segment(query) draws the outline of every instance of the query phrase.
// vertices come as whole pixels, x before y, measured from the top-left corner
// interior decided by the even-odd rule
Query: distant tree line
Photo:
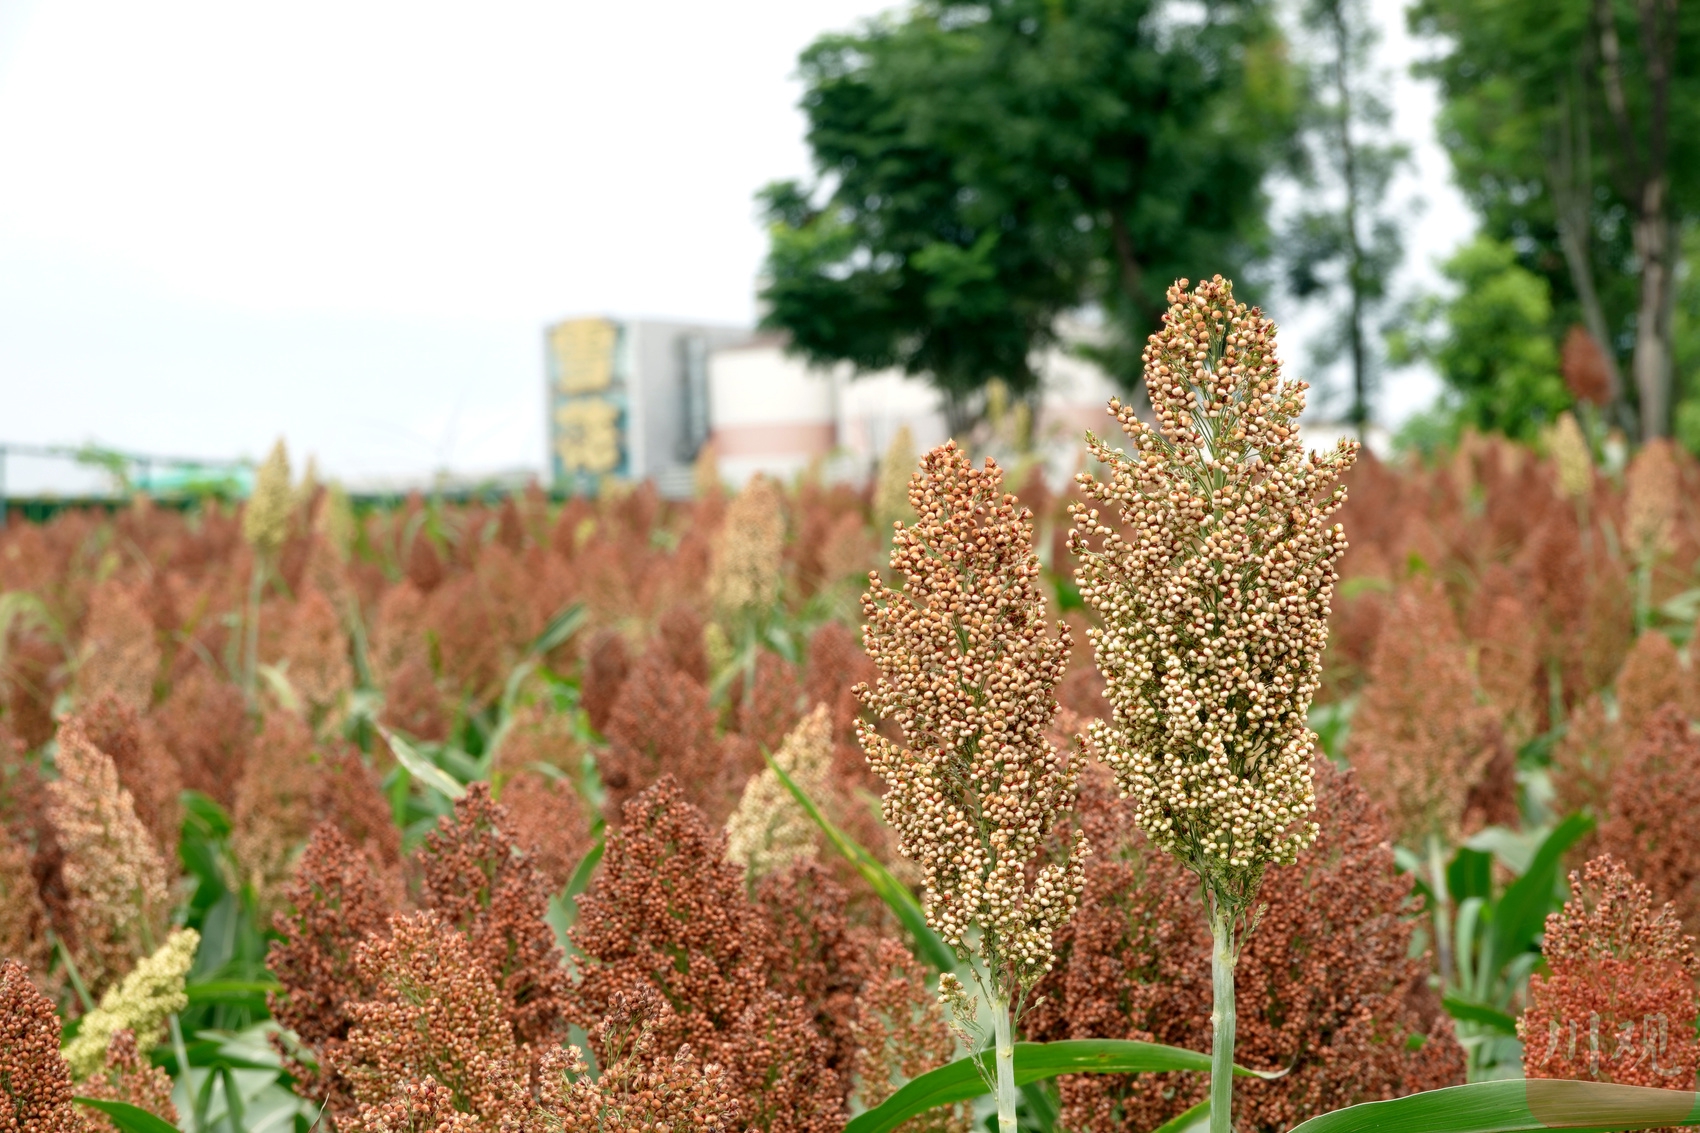
[[[1519,435],[1540,429],[1579,397],[1564,379],[1559,344],[1581,332],[1591,344],[1598,424],[1648,438],[1673,432],[1700,448],[1700,287],[1688,265],[1700,258],[1700,146],[1684,142],[1700,136],[1700,7],[1675,0],[1415,0],[1406,12],[1413,31],[1437,48],[1419,70],[1440,85],[1442,141],[1481,231],[1442,265],[1453,294],[1397,301],[1389,282],[1405,254],[1401,211],[1388,195],[1407,150],[1390,140],[1386,77],[1372,63],[1377,35],[1364,0],[1301,0],[1288,10],[1264,0],[921,0],[910,8],[817,40],[800,58],[814,177],[768,185],[760,199],[771,233],[762,291],[766,323],[810,361],[923,374],[939,388],[956,428],[973,421],[993,381],[1018,398],[1037,392],[1033,358],[1058,341],[1062,318],[1090,313],[1103,331],[1083,349],[1128,389],[1137,386],[1139,352],[1174,278],[1231,274],[1251,296],[1282,283],[1291,297],[1328,303],[1332,318],[1314,363],[1344,363],[1351,422],[1367,427],[1386,363],[1433,362],[1447,393],[1419,427],[1445,434],[1465,425]],[[1279,178],[1297,188],[1298,206],[1273,217],[1270,192]]]

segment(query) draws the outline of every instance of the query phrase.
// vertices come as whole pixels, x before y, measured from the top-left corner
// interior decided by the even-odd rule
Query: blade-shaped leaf
[[[598,838],[575,868],[563,892],[565,898],[575,898],[585,891],[596,868],[604,856],[606,845],[605,838]]]
[[[1014,1081],[1019,1086],[1067,1073],[1129,1073],[1210,1070],[1210,1055],[1175,1047],[1135,1040],[1069,1040],[1047,1043],[1016,1043],[1014,1049]],[[977,1057],[989,1070],[992,1056],[988,1050],[970,1058],[959,1059],[909,1081],[884,1102],[849,1121],[844,1133],[887,1133],[909,1119],[931,1109],[975,1098],[987,1092],[982,1072],[972,1064]],[[1272,1078],[1282,1076],[1235,1067],[1236,1076]]]
[[[1210,1112],[1210,1102],[1207,1098],[1179,1114],[1155,1129],[1150,1133],[1189,1133],[1193,1130],[1208,1128]]]
[[[465,794],[465,787],[446,772],[430,761],[409,743],[390,729],[380,724],[378,729],[399,763],[416,779],[453,800],[460,800]]]
[[[1517,954],[1528,949],[1543,929],[1550,906],[1563,854],[1594,828],[1594,819],[1576,813],[1561,821],[1544,840],[1524,873],[1508,886],[1495,907],[1492,930],[1494,969],[1500,968]]]
[[[766,755],[768,765],[806,813],[838,851],[853,864],[874,891],[878,894],[913,937],[918,958],[940,972],[953,971],[957,962],[954,953],[928,925],[921,904],[910,890],[893,876],[876,858],[828,820],[806,793],[770,756]],[[970,1075],[974,1073],[971,1067],[966,1067]]]
[[[153,1114],[128,1103],[77,1096],[72,1099],[78,1104],[101,1112],[123,1133],[178,1133],[176,1127]]]
[[[529,647],[528,651],[531,655],[541,657],[547,655],[574,635],[584,625],[588,618],[587,607],[581,602],[574,602],[563,608],[553,616],[542,631]]]
[[[1694,1092],[1558,1079],[1535,1079],[1480,1082],[1419,1093],[1392,1100],[1363,1103],[1316,1117],[1295,1127],[1290,1133],[1518,1133],[1527,1130],[1556,1129],[1607,1131],[1700,1124],[1700,1096]]]
[[[1481,1024],[1512,1036],[1516,1035],[1515,1019],[1505,1012],[1455,996],[1448,995],[1442,1000],[1446,1011],[1456,1020]]]

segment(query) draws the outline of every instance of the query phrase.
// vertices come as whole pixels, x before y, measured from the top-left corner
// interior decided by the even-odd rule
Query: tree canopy
[[[772,184],[761,195],[771,234],[762,293],[766,327],[787,332],[794,348],[816,363],[848,362],[863,371],[891,367],[931,377],[958,412],[993,378],[1020,396],[1035,390],[1034,356],[1057,339],[1059,318],[1073,310],[1101,311],[1107,334],[1095,349],[1111,373],[1130,387],[1137,379],[1138,350],[1162,314],[1165,287],[1176,278],[1241,272],[1267,250],[1265,177],[1293,146],[1297,84],[1269,6],[1264,0],[993,0],[989,3],[926,0],[902,17],[875,20],[854,33],[823,37],[800,60],[816,181]]]

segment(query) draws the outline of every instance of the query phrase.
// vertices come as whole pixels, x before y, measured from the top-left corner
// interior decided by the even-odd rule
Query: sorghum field
[[[743,1132],[1021,1129],[1137,1132],[1203,1124],[1274,1132],[1358,1103],[1521,1077],[1695,1090],[1700,891],[1700,684],[1687,651],[1700,603],[1700,464],[1664,442],[1625,454],[1566,416],[1536,449],[1476,435],[1435,459],[1383,462],[1351,445],[1306,456],[1294,424],[1304,391],[1275,373],[1269,328],[1215,283],[1181,291],[1145,358],[1154,414],[1110,419],[1066,492],[1031,469],[979,464],[951,445],[922,456],[896,443],[870,487],[757,479],[729,497],[707,466],[694,502],[664,502],[647,485],[594,500],[544,495],[356,512],[337,488],[293,480],[279,451],[245,506],[72,512],[0,536],[0,1130],[215,1130]],[[1685,1123],[1684,1108],[1636,1111],[1629,1091],[1616,1128]],[[917,1104],[903,1082],[951,1080]]]

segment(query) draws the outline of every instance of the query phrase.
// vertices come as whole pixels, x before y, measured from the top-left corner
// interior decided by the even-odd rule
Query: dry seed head
[[[713,550],[708,590],[718,616],[734,622],[769,609],[778,598],[785,532],[783,501],[778,484],[760,473],[746,484],[729,506]]]
[[[1069,544],[1080,560],[1076,575],[1083,598],[1103,619],[1092,637],[1113,715],[1093,725],[1092,736],[1125,793],[1137,801],[1137,822],[1159,846],[1183,859],[1229,906],[1247,907],[1267,863],[1287,863],[1315,838],[1311,760],[1316,740],[1305,719],[1319,682],[1336,561],[1347,545],[1342,528],[1328,522],[1346,495],[1338,480],[1355,459],[1357,444],[1344,439],[1328,454],[1305,454],[1297,430],[1307,385],[1281,379],[1272,321],[1233,299],[1231,283],[1218,276],[1188,293],[1185,279],[1168,290],[1170,309],[1142,355],[1155,425],[1113,399],[1109,409],[1133,445],[1123,453],[1088,434],[1089,452],[1108,469],[1105,480],[1083,472],[1077,478],[1083,494],[1106,510],[1074,504]]]
[[[243,512],[242,525],[244,539],[261,554],[274,554],[282,545],[286,538],[295,501],[290,484],[290,467],[284,442],[280,437],[256,474],[253,491]]]
[[[131,793],[120,785],[113,760],[92,744],[76,720],[61,728],[55,761],[61,777],[47,785],[49,816],[65,855],[63,875],[76,932],[75,959],[91,991],[104,988],[162,936],[170,908],[167,868],[151,835],[137,817]]]
[[[815,855],[818,830],[771,768],[765,768],[746,783],[738,806],[726,823],[728,857],[743,866],[751,878],[778,872],[798,859]],[[834,738],[830,709],[823,703],[795,726],[774,755],[774,762],[813,799],[821,799],[831,767]]]
[[[1012,995],[1038,978],[1052,963],[1052,933],[1071,916],[1081,887],[1085,841],[1076,835],[1062,860],[1044,860],[1075,800],[1077,771],[1044,737],[1057,706],[1052,688],[1064,676],[1069,639],[1065,625],[1047,637],[1030,514],[1002,491],[1003,473],[991,459],[978,471],[952,441],[929,452],[910,483],[909,499],[918,520],[894,532],[890,568],[906,580],[904,591],[893,590],[873,574],[863,600],[866,650],[882,675],[874,687],[856,686],[864,704],[901,725],[907,742],[899,746],[860,721],[857,730],[870,765],[888,784],[883,813],[899,836],[899,850],[922,867],[928,923],[961,955],[968,955],[967,932],[978,925],[980,952],[999,993]]]
[[[1645,559],[1669,549],[1680,493],[1680,475],[1676,461],[1673,442],[1660,438],[1648,442],[1634,457],[1626,471],[1625,540],[1635,557]]]

